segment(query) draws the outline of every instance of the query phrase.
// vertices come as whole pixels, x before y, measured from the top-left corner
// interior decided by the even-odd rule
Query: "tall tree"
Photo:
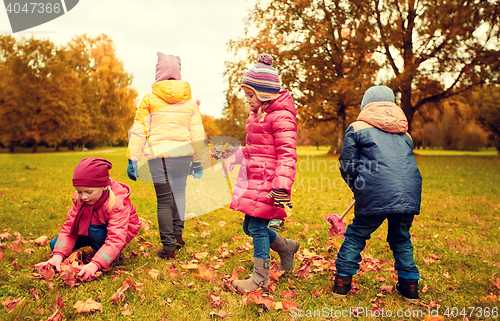
[[[498,0],[471,1],[467,0],[439,0],[435,1],[423,0],[371,0],[365,3],[371,18],[365,22],[373,26],[373,37],[379,41],[380,51],[385,57],[386,79],[392,83],[391,87],[401,94],[401,105],[408,119],[411,128],[413,116],[426,104],[459,94],[481,84],[499,81],[500,61],[499,43],[500,27],[500,4]],[[434,82],[439,83],[441,89],[437,91]]]
[[[311,123],[334,121],[337,125],[337,140],[333,142],[331,152],[341,150],[346,124],[346,116],[349,109],[358,107],[364,90],[373,82],[378,66],[372,56],[377,44],[371,33],[370,25],[365,23],[370,14],[360,0],[349,1],[341,0],[277,0],[275,1],[258,1],[248,20],[244,37],[229,42],[229,50],[242,60],[227,62],[227,73],[230,93],[237,89],[241,77],[250,64],[254,63],[259,53],[267,52],[273,55],[275,59],[274,65],[280,73],[283,87],[290,90],[297,105],[300,120]]]

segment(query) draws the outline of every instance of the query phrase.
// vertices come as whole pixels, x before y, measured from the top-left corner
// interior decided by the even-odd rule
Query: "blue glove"
[[[191,175],[195,178],[202,178],[203,174],[203,168],[201,162],[192,162],[190,168],[189,175]]]
[[[138,176],[139,178],[138,171],[137,161],[128,160],[127,173],[128,177],[135,182]]]

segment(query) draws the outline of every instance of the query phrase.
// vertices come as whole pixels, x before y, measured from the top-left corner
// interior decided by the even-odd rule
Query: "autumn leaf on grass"
[[[431,258],[424,258],[423,261],[426,265],[429,265],[435,262],[435,260]]]
[[[11,300],[11,296],[10,296],[5,299],[5,300],[1,302],[2,306],[4,306],[7,310],[8,314],[12,313],[12,312],[16,307],[18,305],[22,304],[25,300],[25,298],[16,298],[18,299]]]
[[[58,310],[60,309],[56,309],[54,312],[46,321],[63,321],[63,314]]]
[[[377,276],[376,278],[375,276],[375,281],[381,281],[382,282],[387,280],[383,277],[381,277]]]
[[[276,281],[278,281],[281,275],[283,275],[285,272],[285,270],[280,271],[274,270],[276,269],[271,269],[270,272],[270,278]]]
[[[258,291],[251,292],[248,294],[253,301],[257,304],[263,304],[268,309],[269,309],[274,306],[274,301],[268,298],[265,298],[262,294],[260,290],[256,290]]]
[[[212,301],[211,302],[212,306],[215,308],[220,306],[224,304],[224,301],[220,299],[220,297],[216,295],[211,294],[210,297]]]
[[[150,269],[148,272],[148,273],[153,279],[157,279],[159,274],[159,271],[156,269]]]
[[[96,311],[100,311],[101,314],[102,312],[102,304],[95,301],[90,298],[85,301],[77,301],[73,306],[76,311],[76,313],[91,313]]]
[[[199,253],[193,254],[193,257],[197,259],[198,260],[200,260],[207,257],[210,254],[207,252],[203,252]]]
[[[310,269],[309,265],[306,265],[306,266],[301,269],[300,269],[298,273],[300,277],[307,278],[305,277],[312,278],[312,275],[309,274],[310,270]]]
[[[203,231],[200,236],[203,238],[204,238],[209,235],[211,235],[209,234],[213,231]]]
[[[60,276],[69,286],[74,287],[77,285],[77,280],[76,276],[79,272],[70,264],[63,264],[65,265],[61,265],[61,269]]]
[[[499,290],[498,294],[500,295],[500,278],[496,278],[496,279],[493,283],[497,288]]]
[[[383,292],[384,290],[388,292],[390,294],[391,294],[393,290],[393,286],[386,285],[382,285],[380,288],[380,292]]]
[[[233,270],[230,280],[232,281],[236,280],[239,280],[239,276],[237,271]]]
[[[359,284],[358,284],[354,282],[351,283],[351,288],[350,292],[354,294],[358,294],[360,290],[359,288]]]
[[[54,278],[55,274],[55,272],[52,266],[48,265],[45,266],[38,269],[38,273],[39,273],[42,279],[52,280]]]
[[[16,245],[12,244],[11,247],[12,250],[17,252],[21,252],[22,250],[22,248],[18,245]]]
[[[0,252],[0,260],[2,260],[4,256],[4,252]]]
[[[288,301],[283,301],[282,303],[283,311],[288,311],[293,307],[297,308],[297,302],[290,301],[286,302]]]
[[[7,240],[11,238],[12,236],[9,232],[4,230],[4,233],[1,233],[0,236],[0,240]]]
[[[135,289],[138,292],[136,288],[136,286],[132,280],[128,279],[126,279],[123,283],[122,285],[117,291],[110,299],[113,303],[118,305],[121,299],[122,303],[125,299],[125,297],[124,293],[127,289],[131,287]]]
[[[17,262],[18,259],[17,258],[12,262],[12,266],[17,270],[18,270],[22,267],[18,265]]]
[[[206,265],[204,266],[200,266],[199,269],[200,274],[193,274],[193,276],[206,280],[210,281],[214,281],[216,278],[216,277],[210,268]]]
[[[435,317],[429,316],[425,316],[425,317],[424,321],[445,321],[444,316],[439,316]]]
[[[495,295],[490,295],[488,296],[480,297],[479,300],[482,301],[489,301],[493,302],[497,301],[497,296]]]
[[[293,292],[288,290],[286,291],[279,292],[280,296],[281,294],[285,300],[288,300],[292,298],[297,296],[297,291],[293,291]]]
[[[443,275],[448,281],[450,279],[450,275],[449,275],[448,271],[445,271],[443,274]]]
[[[421,291],[423,293],[427,293],[428,289],[428,288],[427,284],[425,284]]]
[[[42,236],[41,236],[34,240],[33,243],[41,246],[45,246],[46,245],[48,241],[48,237],[44,235]]]

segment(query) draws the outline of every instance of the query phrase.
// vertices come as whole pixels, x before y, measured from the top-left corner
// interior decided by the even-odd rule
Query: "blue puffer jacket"
[[[400,107],[393,103],[387,102],[374,102],[365,106],[360,113],[357,120],[347,128],[343,147],[339,159],[341,166],[341,175],[354,193],[355,203],[355,215],[402,214],[419,214],[421,199],[422,179],[413,152],[413,142],[407,131],[408,126],[406,117]]]

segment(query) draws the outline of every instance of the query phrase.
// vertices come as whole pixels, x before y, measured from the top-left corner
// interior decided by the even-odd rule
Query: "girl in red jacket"
[[[253,238],[254,252],[254,270],[250,279],[233,281],[233,285],[241,292],[257,290],[261,286],[265,291],[269,284],[270,248],[279,253],[280,259],[280,270],[289,271],[293,268],[293,258],[299,247],[299,243],[291,239],[285,239],[267,227],[271,219],[283,220],[286,216],[284,205],[292,207],[290,200],[291,190],[295,175],[297,158],[296,149],[296,137],[297,133],[296,110],[293,100],[288,91],[280,91],[280,81],[277,71],[272,67],[273,57],[267,54],[261,54],[256,65],[246,72],[242,80],[241,86],[246,96],[246,101],[250,108],[246,129],[246,145],[242,149],[243,157],[231,204],[231,209],[243,212],[245,216],[243,224],[243,229],[245,233]]]
[[[87,280],[99,270],[108,267],[121,251],[138,233],[141,226],[135,209],[129,198],[131,191],[127,185],[116,181],[109,177],[109,170],[113,165],[107,160],[98,158],[86,158],[81,160],[74,170],[73,182],[76,192],[73,197],[73,207],[68,211],[67,218],[58,236],[49,243],[54,256],[48,261],[39,263],[35,267],[43,267],[49,264],[55,267],[57,271],[61,272],[61,262],[75,250],[83,247],[90,246],[97,251],[89,264],[75,268],[80,270],[79,275],[83,280]]]

